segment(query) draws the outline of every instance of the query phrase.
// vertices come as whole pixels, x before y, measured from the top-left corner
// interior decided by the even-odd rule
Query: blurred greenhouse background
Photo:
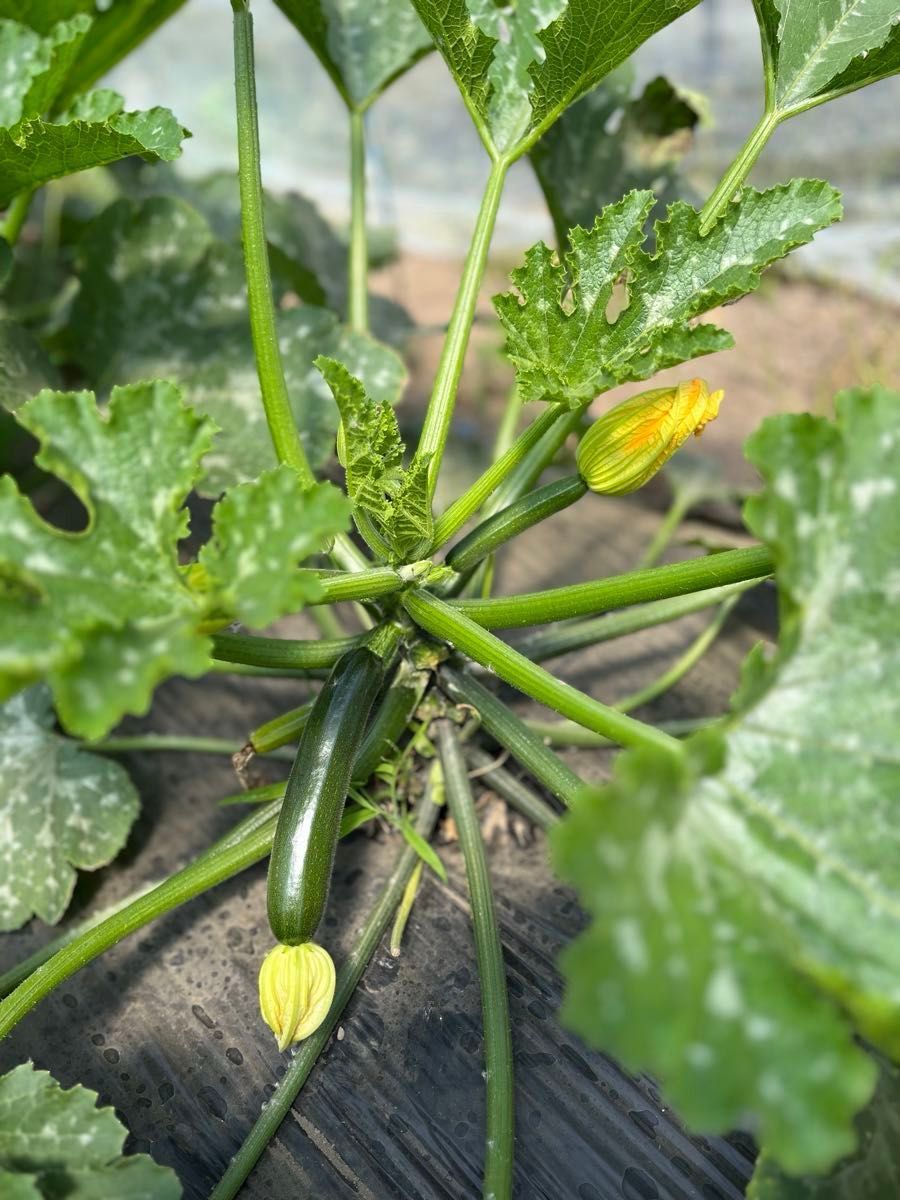
[[[900,79],[895,77],[795,120],[778,131],[752,178],[765,184],[802,173],[827,178],[845,192],[847,221],[795,256],[791,263],[802,272],[885,298],[900,300],[900,148],[897,137]],[[443,61],[431,54],[391,87],[368,114],[371,223],[396,229],[402,251],[454,259],[464,252],[486,171],[486,158]],[[259,0],[254,4],[265,182],[275,190],[297,190],[314,199],[333,222],[344,222],[348,210],[346,113],[325,72],[272,0]],[[707,97],[707,117],[685,167],[697,194],[705,194],[755,123],[761,107],[760,49],[751,0],[704,0],[695,10],[668,27],[641,50],[634,65],[641,83],[664,72],[676,85]],[[182,10],[112,74],[109,83],[125,94],[129,108],[166,104],[193,132],[179,167],[192,175],[235,164],[230,8],[224,0],[189,0]],[[553,231],[529,164],[520,162],[510,175],[494,246],[509,255]]]

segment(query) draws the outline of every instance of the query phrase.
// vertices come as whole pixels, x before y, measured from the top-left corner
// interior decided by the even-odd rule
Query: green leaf
[[[296,193],[277,195],[264,193],[266,233],[273,275],[277,283],[288,286],[304,302],[329,308],[345,320],[347,312],[348,248],[310,200]],[[174,194],[195,208],[207,219],[215,236],[222,241],[239,242],[241,234],[239,191],[236,174],[224,170],[198,179],[191,179],[172,168],[156,167],[141,172],[139,187],[133,190],[139,198]],[[375,336],[395,346],[401,346],[414,326],[411,317],[402,306],[384,296],[370,296],[371,327]]]
[[[376,6],[365,0],[276,0],[277,5],[304,37],[325,68],[348,107],[364,109],[395,79],[432,48],[431,37],[417,16],[409,0],[380,0]]]
[[[80,14],[92,15],[95,9],[95,0],[0,0],[0,19],[14,20],[29,27],[40,34],[45,35],[60,21],[66,20]]]
[[[330,502],[327,484],[308,495],[290,472],[278,471],[213,510],[214,540],[204,566],[187,571],[178,564],[178,543],[188,531],[184,504],[212,438],[213,425],[184,406],[174,385],[158,381],[114,389],[107,410],[100,411],[92,394],[43,392],[17,410],[16,419],[42,443],[36,462],[69,485],[88,510],[88,526],[78,534],[64,533],[45,524],[8,476],[0,480],[0,623],[17,631],[15,640],[0,644],[0,697],[46,675],[62,722],[72,731],[92,739],[103,735],[125,712],[145,713],[157,682],[170,675],[197,676],[209,668],[209,640],[198,631],[210,615],[232,618],[238,605],[249,620],[286,611],[302,601],[304,590],[293,582],[297,548],[317,539],[322,528],[337,532],[339,504]],[[266,529],[255,524],[262,510],[287,505],[298,528],[306,523],[308,503],[313,515],[308,538],[280,525],[266,541]]]
[[[39,343],[24,327],[10,320],[0,319],[0,406],[12,412],[43,388],[59,386],[58,373]]]
[[[123,847],[139,809],[138,797],[126,771],[118,763],[81,749],[78,744],[53,732],[54,718],[48,689],[41,684],[10,699],[0,710],[0,825],[6,830],[0,844],[0,930],[18,929],[35,914],[50,924],[59,920],[69,903],[76,880],[76,868],[94,870],[110,862]]]
[[[64,1091],[49,1073],[37,1070],[29,1061],[0,1077],[0,1183],[11,1177],[15,1191],[3,1190],[4,1200],[35,1197],[46,1200],[70,1197],[74,1200],[179,1200],[183,1192],[172,1169],[157,1165],[148,1155],[121,1155],[128,1132],[111,1107],[97,1109],[97,1094],[79,1085]]]
[[[524,400],[545,399],[577,407],[619,383],[645,379],[665,368],[732,345],[730,335],[715,327],[689,324],[698,315],[755,290],[763,269],[841,217],[839,193],[820,181],[796,180],[761,193],[746,189],[739,204],[733,204],[708,236],[700,238],[698,212],[681,201],[669,207],[667,221],[656,223],[656,252],[652,256],[642,248],[645,221],[655,200],[650,192],[634,192],[604,210],[590,231],[577,227],[570,232],[570,249],[562,261],[542,242],[526,253],[525,265],[510,276],[517,291],[496,297],[494,303],[507,335],[506,352],[516,367],[519,390]],[[628,305],[613,321],[607,315],[616,280],[627,271]]]
[[[315,363],[330,388],[340,413],[344,433],[346,486],[356,513],[372,519],[396,561],[416,559],[432,540],[433,526],[428,487],[428,457],[414,458],[408,469],[401,466],[405,447],[401,439],[397,419],[390,405],[384,401],[377,403],[369,395],[362,381],[351,374],[343,364],[321,355]]]
[[[833,90],[847,90],[843,84],[835,89],[835,81],[847,72],[858,79],[855,87],[895,71],[899,68],[898,15],[896,0],[755,0],[772,77],[774,107],[781,112],[809,107],[809,102],[827,98]],[[869,55],[885,49],[889,42],[893,44],[878,65],[879,75],[866,60]]]
[[[86,371],[93,385],[105,394],[112,385],[157,377],[172,377],[193,407],[210,416],[221,430],[207,459],[201,493],[215,496],[231,484],[256,478],[276,462],[261,400],[246,303],[245,271],[240,246],[216,240],[207,220],[181,200],[154,196],[141,202],[117,201],[92,222],[81,241],[80,286],[63,339],[65,352]],[[406,379],[404,364],[393,351],[364,334],[350,333],[326,310],[304,306],[277,313],[279,339],[293,413],[314,469],[330,456],[338,420],[328,390],[312,363],[319,352],[339,355],[364,379],[374,397],[396,403]]]
[[[900,1069],[881,1058],[878,1084],[871,1102],[857,1117],[856,1124],[859,1147],[855,1153],[842,1161],[826,1176],[794,1176],[785,1174],[770,1157],[764,1155],[759,1159],[747,1193],[748,1200],[883,1200],[900,1194]]]
[[[71,103],[77,93],[90,86],[107,73],[183,6],[186,0],[112,0],[99,6],[90,30],[83,43],[76,61],[68,75],[60,98],[62,103]]]
[[[329,483],[318,484],[303,493],[294,470],[282,465],[252,482],[231,489],[215,507],[211,539],[198,556],[224,608],[250,627],[261,628],[287,612],[294,611],[321,597],[324,590],[314,575],[286,568],[287,564],[298,563],[318,552],[349,525],[351,506],[345,495]],[[298,519],[298,506],[302,507],[302,521]]]
[[[72,64],[91,25],[91,18],[82,14],[53,25],[44,38],[26,25],[0,17],[0,62],[4,67],[4,86],[0,94],[0,127],[14,126],[24,118],[39,117],[49,110],[61,89]]]
[[[77,112],[91,113],[91,101],[87,99],[71,118],[62,117],[59,123],[26,118],[8,128],[0,128],[0,207],[6,206],[15,195],[24,190],[37,187],[53,179],[136,155],[151,159],[172,160],[180,154],[182,141],[187,134],[168,109],[156,108],[141,112],[122,112],[122,98],[116,97],[115,111],[111,111],[107,98],[115,93],[104,92],[104,119],[83,119]]]
[[[579,804],[554,837],[557,866],[576,887],[595,921],[565,956],[567,1023],[629,1065],[654,1071],[689,1125],[715,1131],[754,1119],[766,1155],[792,1175],[824,1171],[855,1148],[853,1115],[871,1098],[876,1069],[854,1038],[856,1031],[894,1057],[900,1052],[900,849],[895,810],[900,780],[896,736],[900,723],[900,678],[896,610],[900,545],[897,414],[900,395],[876,388],[839,397],[837,424],[809,416],[771,418],[748,444],[748,455],[765,479],[765,489],[746,506],[748,524],[774,551],[782,612],[781,645],[773,662],[751,654],[732,716],[718,729],[692,738],[681,755],[631,752],[620,757],[613,784]]]
[[[677,173],[678,164],[692,146],[695,127],[701,119],[696,102],[661,77],[650,82],[639,96],[632,96],[634,72],[628,64],[610,76],[570,108],[530,151],[530,158],[553,219],[558,245],[565,248],[568,231],[577,225],[589,228],[600,211],[633,189],[653,189],[657,196],[650,220],[664,216],[665,208],[683,191]],[[609,131],[598,139],[598,130]]]
[[[846,70],[831,80],[826,90],[815,96],[815,103],[821,103],[879,81],[900,72],[900,23],[897,23],[883,46],[853,60]]]
[[[412,0],[451,71],[488,150],[495,156],[519,157],[576,100],[591,89],[657,31],[695,6],[698,0],[657,0],[653,3],[609,0],[598,6],[596,0],[520,0],[499,4],[489,0]]]

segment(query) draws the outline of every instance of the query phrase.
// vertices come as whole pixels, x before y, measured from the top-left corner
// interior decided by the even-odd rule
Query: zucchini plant
[[[348,111],[352,221],[346,246],[308,202],[263,191],[250,0],[232,0],[238,175],[187,182],[168,168],[187,132],[167,109],[132,112],[97,80],[181,5],[127,0],[0,0],[1,407],[0,550],[0,929],[62,918],[79,872],[109,863],[124,846],[140,803],[117,752],[160,749],[233,753],[241,782],[255,754],[292,761],[289,777],[224,798],[252,807],[230,831],[176,873],[67,932],[0,977],[0,1038],[90,960],[175,907],[268,858],[268,919],[274,946],[260,965],[260,1010],[290,1058],[283,1079],[212,1194],[235,1196],[294,1102],[391,921],[398,943],[424,869],[445,870],[430,841],[446,799],[465,861],[483,1003],[486,1095],[483,1195],[510,1198],[515,1170],[513,1048],[494,899],[468,776],[472,767],[548,837],[558,875],[576,889],[591,923],[564,955],[564,1023],[632,1069],[652,1072],[692,1130],[752,1129],[761,1151],[749,1194],[759,1200],[894,1195],[900,1149],[891,1129],[900,1041],[900,898],[896,809],[900,724],[897,601],[900,590],[900,394],[876,385],[840,394],[833,416],[771,417],[746,446],[762,484],[743,510],[751,544],[656,565],[686,509],[728,483],[675,484],[673,507],[643,559],[629,572],[512,596],[495,593],[493,560],[537,523],[638,490],[729,402],[687,369],[676,385],[646,387],[656,375],[733,344],[705,314],[754,292],[765,270],[841,218],[841,198],[826,182],[798,178],[760,192],[745,180],[780,123],[900,70],[897,0],[753,1],[761,32],[765,114],[703,205],[680,199],[677,166],[699,117],[691,99],[660,78],[635,97],[630,55],[699,0],[439,0],[387,0],[374,6],[276,0],[326,69]],[[397,417],[411,315],[368,293],[365,113],[393,81],[435,46],[450,70],[485,149],[486,183],[416,446],[406,447]],[[86,1094],[21,1064],[0,1078],[0,1183],[5,1196],[178,1196],[174,1173],[143,1156],[122,1156],[122,1126]],[[523,157],[532,160],[560,244],[532,246],[494,305],[516,381],[489,467],[438,512],[434,500],[506,175]],[[214,685],[223,670],[322,681],[316,697],[250,732],[244,747],[209,737],[116,734],[123,716],[148,712],[156,686],[174,674]],[[688,734],[639,720],[630,711],[675,683],[706,650],[741,593],[774,577],[781,614],[777,648],[751,653],[729,713]],[[647,689],[614,706],[561,680],[543,661],[709,608],[715,618],[695,645]],[[338,839],[375,820],[398,835],[398,859],[347,957],[334,964],[321,926]],[[609,785],[588,788],[552,745],[621,746]],[[305,609],[322,636],[299,640],[262,633],[276,619]],[[564,718],[528,723],[494,678]],[[82,529],[60,528],[47,517],[59,497],[87,513]],[[192,492],[210,503],[207,537],[192,534],[187,505]],[[574,473],[543,479],[568,443],[576,443]],[[629,393],[591,424],[590,405],[620,385]],[[93,190],[71,176],[90,168],[106,171]],[[521,775],[499,765],[489,746],[508,752]],[[493,631],[540,626],[506,641]],[[114,165],[137,154],[156,167]]]

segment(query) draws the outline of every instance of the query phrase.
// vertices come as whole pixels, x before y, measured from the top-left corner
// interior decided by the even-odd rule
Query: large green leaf
[[[61,103],[71,103],[79,92],[93,85],[182,7],[186,0],[111,0],[105,3],[98,3],[95,17],[74,64],[67,77],[60,99]]]
[[[200,552],[199,561],[222,609],[257,629],[321,596],[321,586],[313,575],[289,568],[318,552],[350,524],[351,505],[346,496],[336,488],[326,485],[315,486],[303,499],[302,518],[297,509],[298,491],[296,478],[292,471],[283,467],[264,473],[258,480],[231,488],[214,508],[212,538]]]
[[[767,0],[775,5],[780,15],[773,42],[772,35],[773,22],[769,16],[763,24],[774,66],[774,100],[780,110],[800,105],[826,91],[833,80],[849,69],[855,60],[881,48],[896,31],[898,13],[896,0]]]
[[[416,14],[410,0],[379,0],[376,5],[367,0],[275,0],[279,7],[307,41],[329,74],[349,108],[364,109],[395,79],[432,48],[431,37]]]
[[[433,527],[428,482],[429,456],[414,458],[407,469],[402,464],[405,447],[401,439],[396,416],[388,402],[376,403],[367,392],[363,383],[349,372],[345,365],[328,357],[318,357],[316,364],[330,388],[340,413],[345,444],[344,462],[347,489],[357,516],[374,523],[392,558],[401,562],[418,558],[432,541]]]
[[[306,303],[327,307],[345,320],[347,312],[348,245],[333,230],[312,201],[297,193],[275,195],[267,192],[264,196],[266,234],[273,274],[277,283],[288,288]],[[220,171],[198,179],[188,178],[173,168],[157,167],[139,170],[139,180],[130,182],[130,191],[138,198],[174,194],[186,201],[207,219],[215,236],[223,241],[236,242],[240,239],[240,205],[237,178],[232,172]],[[412,319],[402,306],[382,296],[372,295],[370,299],[370,323],[375,336],[397,347],[403,343],[413,327]]]
[[[10,320],[0,319],[0,407],[14,411],[43,388],[59,386],[58,373],[39,343],[24,327]]]
[[[769,109],[784,117],[900,71],[900,24],[895,0],[753,0],[763,37]]]
[[[216,240],[206,219],[182,200],[154,196],[137,204],[123,199],[110,206],[86,230],[81,247],[81,285],[64,339],[67,351],[102,393],[115,384],[155,377],[172,377],[193,407],[211,416],[221,431],[205,463],[204,494],[215,495],[233,483],[253,479],[276,462],[261,400],[247,310],[244,265],[239,244]],[[368,336],[347,331],[330,311],[302,305],[278,314],[279,340],[292,407],[308,456],[315,467],[329,456],[337,427],[337,413],[330,394],[312,363],[319,353],[339,355],[363,378],[374,397],[396,403],[406,378],[403,363],[394,352]]]
[[[760,1157],[747,1193],[749,1200],[883,1200],[900,1195],[900,1069],[881,1059],[878,1084],[871,1102],[856,1118],[858,1149],[824,1176],[797,1176],[785,1174],[767,1154]]]
[[[123,100],[112,92],[88,93],[57,123],[25,118],[8,128],[0,128],[0,207],[5,207],[19,192],[37,187],[53,179],[136,155],[151,159],[171,160],[179,155],[186,132],[167,109],[157,108],[140,112],[123,112]]]
[[[0,826],[5,832],[0,844],[0,930],[17,929],[35,914],[50,924],[59,920],[69,903],[76,879],[76,868],[92,870],[109,863],[123,847],[139,808],[138,796],[124,768],[109,759],[84,751],[74,742],[53,732],[54,718],[48,689],[40,684],[10,699],[0,710]]]
[[[24,118],[40,117],[48,111],[62,88],[67,74],[91,25],[90,17],[80,14],[52,26],[45,37],[17,21],[0,18],[0,67],[3,73],[4,86],[0,91],[0,126],[6,128],[14,126]]]
[[[497,4],[492,0],[412,0],[450,69],[489,151],[514,158],[528,149],[565,109],[631,55],[636,48],[663,27],[696,5],[698,0],[604,0],[521,0]]]
[[[677,177],[677,165],[692,146],[694,130],[701,117],[695,102],[661,77],[650,82],[639,96],[632,96],[634,72],[628,64],[610,76],[570,108],[531,150],[530,157],[551,214],[559,247],[565,247],[569,230],[578,225],[589,228],[602,209],[634,189],[650,189],[657,195],[650,219],[664,216],[665,208],[684,190]]]
[[[694,318],[716,306],[739,298],[757,288],[762,270],[842,215],[838,193],[820,181],[797,180],[764,192],[746,191],[707,237],[700,238],[698,212],[681,201],[670,206],[667,220],[656,224],[656,252],[652,255],[643,249],[645,221],[655,200],[651,192],[634,192],[604,210],[590,231],[575,227],[570,234],[571,248],[562,262],[544,243],[538,243],[511,277],[517,291],[496,297],[494,304],[507,335],[506,352],[516,367],[520,393],[525,400],[544,399],[578,406],[619,383],[647,378],[660,370],[731,345],[730,335],[712,326],[690,324]],[[627,271],[629,305],[612,321],[607,315],[616,280]]]
[[[250,622],[296,608],[316,587],[311,579],[294,580],[298,554],[309,548],[322,549],[329,537],[346,527],[346,504],[328,499],[333,487],[324,483],[304,492],[294,472],[282,466],[215,510],[213,544],[202,567],[185,572],[178,562],[178,543],[188,531],[184,501],[200,472],[200,460],[211,444],[214,425],[186,408],[172,383],[155,382],[114,389],[107,411],[100,410],[91,394],[42,392],[16,412],[16,419],[42,443],[36,462],[68,484],[86,507],[90,521],[82,533],[64,533],[45,524],[9,477],[0,479],[0,621],[17,635],[0,646],[0,697],[44,676],[49,680],[61,719],[69,730],[87,737],[101,737],[125,712],[144,713],[157,682],[174,673],[194,677],[209,668],[209,640],[198,631],[209,616],[244,616]],[[270,511],[271,524],[257,525],[261,511]]]
[[[752,654],[732,716],[718,730],[694,737],[682,753],[640,752],[621,755],[612,785],[580,802],[554,839],[557,866],[577,887],[594,923],[565,955],[565,1021],[632,1067],[653,1070],[689,1124],[716,1131],[751,1118],[759,1130],[764,1153],[790,1174],[822,1172],[855,1148],[853,1116],[871,1097],[877,1070],[853,1036],[856,1030],[895,1058],[900,1051],[900,835],[896,809],[900,786],[900,643],[896,604],[900,577],[900,439],[896,430],[900,395],[876,388],[839,397],[837,424],[809,416],[770,418],[748,445],[748,455],[765,479],[765,489],[747,507],[748,525],[774,549],[782,613],[781,645],[772,663]]]
[[[58,22],[66,20],[79,14],[93,15],[95,8],[95,0],[0,0],[0,19],[16,21],[29,27],[42,35],[48,34]]]
[[[158,1165],[147,1155],[122,1155],[127,1132],[111,1107],[97,1109],[97,1094],[79,1085],[64,1091],[51,1075],[26,1062],[0,1077],[0,1178],[4,1200],[61,1200],[62,1196],[77,1200],[178,1200],[182,1193],[178,1179],[172,1169]]]

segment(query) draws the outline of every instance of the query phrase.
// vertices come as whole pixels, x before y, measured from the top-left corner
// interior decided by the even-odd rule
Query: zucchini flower
[[[716,417],[724,394],[722,390],[710,393],[707,383],[701,379],[694,379],[675,386],[647,391],[618,404],[593,424],[581,439],[577,451],[578,469],[587,486],[595,492],[612,495],[627,494],[643,486],[675,453],[692,433],[698,437],[706,425]]]
[[[264,957],[259,976],[259,997],[262,1016],[275,1035],[281,1051],[312,1034],[324,1020],[331,1006],[335,989],[335,967],[328,952],[313,942],[293,946],[278,944]]]

